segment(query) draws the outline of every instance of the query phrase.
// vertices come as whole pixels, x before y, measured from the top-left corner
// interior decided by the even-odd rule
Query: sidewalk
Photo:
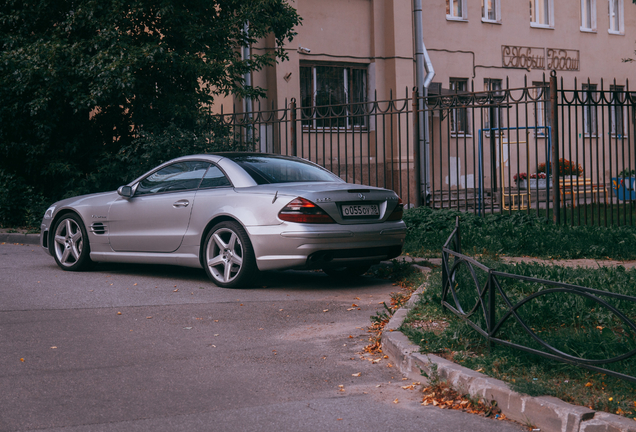
[[[0,229],[0,243],[18,244],[22,244],[39,245],[40,234],[27,234],[25,230],[16,230],[20,232],[8,232],[8,229]]]
[[[408,338],[398,330],[410,310],[419,301],[419,297],[426,287],[424,283],[415,292],[405,306],[397,311],[385,327],[382,334],[382,350],[396,367],[406,376],[415,381],[422,381],[422,371],[429,376],[434,371],[454,388],[471,395],[491,401],[496,401],[498,406],[506,417],[526,425],[532,425],[535,431],[548,432],[636,432],[636,421],[616,415],[592,410],[585,407],[570,404],[552,396],[533,397],[512,391],[505,382],[484,375],[432,354],[420,354],[418,346],[410,342]],[[526,257],[514,258],[502,257],[503,260],[511,262],[543,262],[553,265],[591,267],[624,265],[627,269],[636,267],[636,261],[592,260],[544,260]],[[422,271],[427,272],[431,269],[416,263],[426,261],[435,265],[441,265],[441,259],[423,259],[407,257],[400,257],[412,262]]]

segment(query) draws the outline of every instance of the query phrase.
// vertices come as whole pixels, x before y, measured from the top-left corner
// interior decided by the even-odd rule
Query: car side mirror
[[[120,186],[117,191],[118,194],[123,197],[127,198],[131,198],[133,195],[133,190],[131,186]]]

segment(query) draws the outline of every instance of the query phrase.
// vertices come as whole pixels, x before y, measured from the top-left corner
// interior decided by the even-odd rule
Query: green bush
[[[33,187],[27,185],[22,178],[0,169],[0,227],[20,227],[24,226],[33,227],[39,226],[42,217],[47,207],[47,200],[40,194],[35,192]]]
[[[442,247],[455,226],[455,217],[460,216],[462,251],[469,254],[484,253],[514,256],[530,256],[548,258],[575,259],[581,258],[602,259],[636,259],[636,228],[629,226],[587,226],[555,225],[546,218],[527,213],[499,214],[491,214],[481,217],[474,214],[445,210],[436,210],[426,207],[405,210],[404,217],[408,230],[404,251],[414,256],[440,256]]]

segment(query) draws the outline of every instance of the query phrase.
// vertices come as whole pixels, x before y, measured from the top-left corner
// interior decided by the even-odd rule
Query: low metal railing
[[[636,297],[565,283],[497,271],[461,253],[461,239],[459,217],[455,228],[442,248],[442,306],[449,310],[462,319],[491,344],[496,343],[550,359],[574,365],[636,383],[635,377],[599,366],[620,362],[636,354],[636,347],[625,353],[608,358],[586,358],[568,353],[551,345],[521,315],[520,310],[543,296],[560,293],[573,296],[577,296],[594,303],[594,308],[604,308],[615,316],[614,325],[611,331],[623,338],[636,335],[636,323],[609,300],[636,304]],[[505,281],[511,279],[540,285],[538,290],[522,299],[514,299],[505,292]],[[510,341],[512,335],[502,329],[512,319],[535,343],[535,348]],[[465,267],[474,283],[474,287],[466,286],[458,281],[458,272]],[[485,272],[480,280],[478,270]],[[582,316],[585,310],[576,311]],[[468,301],[475,301],[470,304],[464,304]]]

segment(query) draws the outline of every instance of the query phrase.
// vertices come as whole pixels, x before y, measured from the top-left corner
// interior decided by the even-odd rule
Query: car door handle
[[[184,199],[183,200],[179,200],[173,204],[173,207],[176,208],[182,207],[186,207],[189,205],[189,201]]]

